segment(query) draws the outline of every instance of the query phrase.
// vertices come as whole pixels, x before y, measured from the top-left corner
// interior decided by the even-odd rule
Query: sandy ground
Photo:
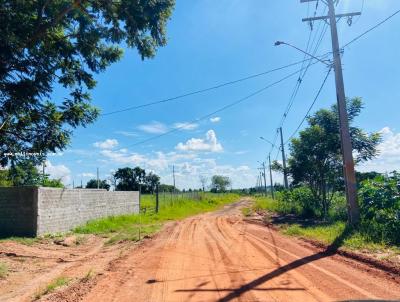
[[[88,267],[97,266],[98,275],[92,278],[80,279],[69,287],[42,298],[41,301],[86,301],[91,302],[110,301],[191,302],[210,301],[320,301],[371,300],[390,300],[400,299],[400,279],[360,263],[327,251],[319,251],[299,240],[284,236],[267,227],[246,222],[242,218],[240,208],[248,201],[244,200],[219,211],[193,217],[169,225],[156,236],[135,247],[126,247],[125,252],[118,255],[116,247],[99,251],[91,244],[91,254],[73,264],[64,261],[58,265],[70,265],[70,267],[57,268],[61,271],[74,271],[80,269],[84,273]],[[27,294],[20,286],[10,294],[0,286],[0,301],[28,301]],[[27,281],[26,289],[36,288],[31,283]]]

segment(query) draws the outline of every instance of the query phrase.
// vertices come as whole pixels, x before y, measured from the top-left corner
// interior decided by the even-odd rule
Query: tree
[[[42,175],[38,171],[33,161],[28,159],[24,159],[15,164],[13,162],[9,170],[9,177],[12,182],[13,186],[39,186],[42,182]]]
[[[208,179],[206,176],[202,175],[199,177],[200,183],[201,183],[203,192],[204,192],[207,185]]]
[[[143,193],[153,193],[157,184],[159,183],[160,177],[150,172],[147,176],[145,170],[139,167],[131,168],[128,167],[124,168],[120,168],[112,175],[115,180],[116,184],[115,186],[117,191],[135,191],[139,190],[140,185]]]
[[[172,192],[176,191],[179,192],[179,190],[177,189],[174,190],[174,186],[172,185],[164,184],[160,184],[159,187],[159,191],[162,192]]]
[[[230,181],[229,177],[220,175],[214,175],[211,180],[212,185],[211,183],[212,191],[215,192],[224,192],[226,191],[228,186],[231,184],[231,179]]]
[[[149,174],[145,176],[145,182],[144,186],[146,194],[147,193],[151,193],[153,194],[155,192],[156,188],[160,181],[160,177],[157,175],[150,172]]]
[[[49,174],[41,174],[36,165],[35,167],[34,161],[30,159],[24,159],[16,163],[12,163],[10,169],[6,170],[1,170],[3,179],[3,181],[9,184],[9,186],[39,186],[50,187],[63,188],[64,186],[61,179],[51,179]],[[2,181],[0,179],[0,187]]]
[[[121,58],[123,51],[118,45],[123,43],[128,47],[137,49],[142,59],[154,57],[156,49],[166,44],[166,24],[172,12],[174,0],[133,1],[129,0],[112,1],[104,0],[62,0],[12,1],[6,0],[0,2],[1,25],[0,33],[0,166],[6,166],[11,159],[4,153],[31,152],[39,153],[32,158],[37,164],[46,157],[46,153],[64,149],[68,145],[74,128],[92,123],[99,116],[99,110],[91,105],[89,91],[95,87],[94,74],[104,71],[108,66]],[[55,85],[61,85],[70,93],[62,100],[52,100],[51,96]]]
[[[61,180],[62,179],[50,179],[47,174],[46,176],[45,174],[45,178],[41,185],[44,187],[62,188],[64,188],[65,187]]]
[[[343,190],[344,186],[342,167],[338,112],[335,104],[329,109],[321,109],[307,119],[309,126],[299,133],[299,137],[291,140],[287,171],[292,179],[292,186],[307,185],[316,199],[320,201],[321,211],[326,218],[334,192],[339,190]],[[350,133],[354,152],[356,156],[355,161],[357,163],[369,160],[377,155],[377,146],[381,139],[380,134],[376,133],[367,134],[363,130],[352,125],[356,117],[360,114],[363,104],[361,98],[355,98],[347,101],[347,108],[350,126]],[[282,171],[282,166],[278,163],[274,162],[273,169]]]
[[[12,181],[10,179],[9,175],[9,171],[6,169],[0,169],[0,187],[11,187],[12,185]]]
[[[100,189],[106,189],[108,192],[110,188],[110,184],[108,184],[107,180],[99,180],[99,185],[98,187],[97,180],[98,179],[92,179],[88,181],[86,185],[86,189],[95,189],[99,188]]]

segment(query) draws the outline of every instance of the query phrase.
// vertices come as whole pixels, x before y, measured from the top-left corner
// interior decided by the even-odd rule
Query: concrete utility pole
[[[175,173],[174,164],[172,168],[173,168],[173,180],[174,194],[176,191],[176,186],[175,177]]]
[[[99,168],[97,168],[97,189],[99,189]]]
[[[360,218],[359,207],[357,199],[356,179],[355,175],[354,162],[352,154],[352,144],[350,135],[345,93],[343,76],[341,59],[337,28],[337,18],[348,17],[348,24],[351,25],[352,16],[362,15],[360,12],[335,15],[335,9],[334,0],[326,0],[325,2],[328,6],[329,11],[328,16],[315,17],[311,18],[304,18],[302,22],[311,22],[317,20],[328,20],[331,28],[331,34],[334,65],[337,100],[340,128],[341,145],[346,192],[346,196],[348,207],[348,215],[349,223],[354,225],[358,223]],[[301,3],[314,1],[318,0],[300,0]]]
[[[274,198],[274,190],[273,183],[272,174],[272,170],[271,163],[270,154],[268,155],[269,165],[270,178],[270,182],[271,194],[273,200]]]
[[[267,196],[267,191],[266,176],[266,171],[265,162],[262,163],[263,169],[264,185],[265,196]]]
[[[280,131],[281,145],[282,157],[283,165],[284,183],[286,189],[288,189],[289,188],[288,181],[287,173],[286,162],[285,152],[283,138],[282,127],[280,127],[279,130]]]
[[[42,184],[44,187],[45,177],[45,170],[46,164],[45,166],[45,161],[43,161],[42,166]]]

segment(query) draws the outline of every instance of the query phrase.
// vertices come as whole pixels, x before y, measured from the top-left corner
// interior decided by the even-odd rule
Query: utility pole
[[[45,170],[46,164],[45,166],[45,161],[43,161],[42,166],[42,184],[44,187],[45,179]]]
[[[284,145],[283,138],[282,127],[279,127],[281,141],[281,145],[282,157],[283,165],[284,183],[286,189],[288,189],[289,188],[287,174],[286,161]]]
[[[350,135],[345,93],[340,50],[337,29],[337,18],[348,17],[348,24],[351,25],[353,15],[354,16],[361,15],[361,12],[342,14],[336,15],[335,10],[334,0],[327,0],[325,1],[328,6],[328,16],[315,17],[311,18],[304,18],[302,22],[311,22],[315,20],[329,20],[331,31],[332,46],[334,63],[335,78],[338,112],[339,116],[341,144],[346,193],[346,197],[348,206],[348,215],[349,223],[354,225],[358,223],[360,218],[359,207],[357,199],[356,177],[355,176],[354,162],[352,154],[352,144]],[[318,0],[299,0],[303,3]]]
[[[272,174],[272,170],[271,163],[270,154],[268,155],[269,163],[269,168],[270,176],[270,180],[271,194],[273,200],[274,198],[274,190],[273,183]]]
[[[97,168],[97,189],[99,189],[99,168]]]
[[[266,176],[266,171],[265,162],[262,163],[263,169],[264,185],[265,196],[267,196],[267,191]]]

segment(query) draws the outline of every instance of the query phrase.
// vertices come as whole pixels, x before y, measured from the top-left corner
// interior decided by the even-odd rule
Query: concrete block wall
[[[139,212],[139,192],[109,192],[105,190],[89,189],[70,189],[48,188],[0,188],[0,235],[42,235],[48,233],[54,233],[65,232],[85,223],[90,220],[96,219],[109,216],[137,213]]]
[[[0,237],[15,235],[18,236],[32,236],[36,235],[37,215],[37,199],[38,191],[36,187],[4,188],[0,187]]]

